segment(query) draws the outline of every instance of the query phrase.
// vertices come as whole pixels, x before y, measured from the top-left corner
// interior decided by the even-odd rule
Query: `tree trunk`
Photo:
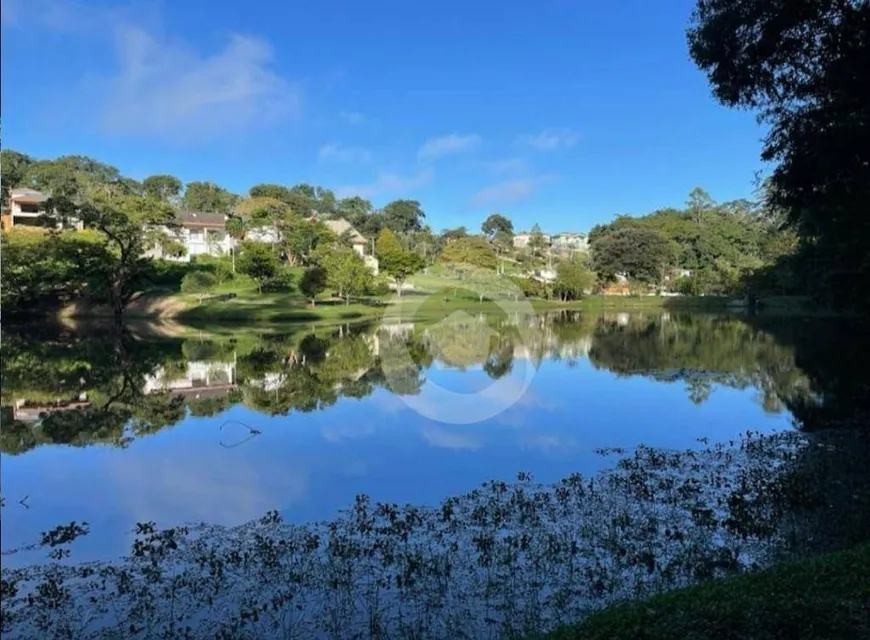
[[[315,298],[312,297],[310,301],[311,307],[314,308],[316,307],[316,302]]]
[[[236,273],[235,260],[235,252],[236,254],[235,245],[235,240],[231,238],[231,253],[232,269],[232,273],[234,274]]]
[[[402,296],[402,287],[403,281],[399,280],[400,279],[395,279],[396,284],[397,288],[397,296],[401,298]]]

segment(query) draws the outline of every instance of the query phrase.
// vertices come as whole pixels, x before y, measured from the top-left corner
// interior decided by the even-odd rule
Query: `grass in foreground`
[[[546,640],[599,639],[643,639],[708,638],[740,640],[789,639],[870,638],[870,544],[864,544],[852,550],[810,558],[800,562],[783,565],[767,571],[715,581],[657,596],[645,601],[614,606],[591,616],[575,626],[560,629],[546,636]]]

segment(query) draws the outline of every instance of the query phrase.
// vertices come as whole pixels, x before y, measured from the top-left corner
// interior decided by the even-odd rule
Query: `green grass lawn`
[[[684,298],[589,296],[582,300],[565,303],[538,299],[516,302],[508,299],[496,301],[486,300],[482,302],[464,287],[464,282],[434,266],[428,273],[415,274],[407,281],[415,287],[398,298],[395,294],[367,297],[349,305],[324,293],[314,307],[296,290],[259,293],[254,280],[240,274],[216,287],[209,296],[200,303],[196,296],[174,292],[157,299],[171,304],[152,307],[183,322],[269,322],[273,323],[322,320],[345,321],[367,317],[385,316],[389,319],[406,320],[410,317],[442,317],[460,309],[475,313],[527,310],[529,302],[536,311],[564,308],[586,309],[681,308],[723,308],[725,300],[720,298]],[[295,282],[300,279],[303,269],[291,269]]]
[[[577,625],[560,629],[546,636],[547,640],[661,639],[706,638],[732,640],[870,638],[870,543],[851,550],[812,558],[764,571],[706,583],[693,587],[660,595],[644,601],[613,606],[589,617]]]

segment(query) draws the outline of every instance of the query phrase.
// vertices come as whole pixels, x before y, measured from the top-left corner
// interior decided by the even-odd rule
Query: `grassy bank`
[[[395,318],[422,317],[444,317],[458,310],[474,313],[527,310],[529,302],[537,312],[560,309],[614,310],[659,309],[722,311],[728,309],[728,299],[719,297],[605,296],[588,296],[579,301],[561,302],[556,300],[530,299],[526,302],[480,300],[464,288],[463,280],[432,274],[418,274],[409,280],[414,288],[398,298],[393,294],[373,296],[347,304],[328,295],[320,296],[314,307],[295,289],[276,292],[258,292],[256,282],[238,273],[234,278],[214,288],[205,299],[183,294],[169,285],[136,301],[128,307],[127,316],[131,319],[172,319],[187,323],[212,322],[243,323],[266,323],[340,321],[387,316]],[[110,308],[79,304],[69,306],[64,312],[67,316],[89,318],[111,315]],[[777,298],[770,306],[770,310],[778,313],[803,308],[803,301]],[[297,282],[301,274],[301,269],[295,269],[292,275]]]
[[[480,300],[468,291],[463,290],[464,281],[435,275],[419,274],[410,279],[414,289],[407,292],[400,298],[393,294],[369,297],[351,304],[326,296],[321,296],[314,307],[296,291],[259,294],[253,280],[240,276],[218,287],[212,297],[200,303],[193,297],[176,293],[171,295],[172,304],[162,306],[177,309],[174,314],[180,321],[267,322],[283,322],[329,320],[346,320],[385,316],[389,318],[428,317],[443,317],[459,310],[475,313],[527,310],[529,302],[536,312],[564,308],[597,310],[602,309],[671,308],[720,310],[725,308],[726,299],[709,297],[685,298],[650,296],[646,297],[590,296],[578,301],[564,302],[539,299],[517,302],[510,300]]]
[[[599,639],[632,639],[636,638],[670,640],[676,638],[771,639],[803,638],[814,639],[870,637],[870,544],[865,544],[852,550],[810,558],[796,563],[783,565],[764,572],[734,577],[664,594],[645,601],[615,606],[593,615],[575,626],[560,629],[546,636],[546,640]]]

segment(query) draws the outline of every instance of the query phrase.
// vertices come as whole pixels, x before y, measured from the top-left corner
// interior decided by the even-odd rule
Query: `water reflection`
[[[368,616],[384,622],[384,636],[409,623],[424,637],[536,632],[610,601],[861,539],[870,529],[866,478],[868,450],[816,431],[827,425],[866,421],[868,336],[860,324],[780,318],[739,318],[704,315],[564,313],[538,317],[461,315],[446,322],[291,327],[268,333],[240,330],[147,340],[137,333],[4,330],[2,344],[3,549],[20,546],[62,522],[89,521],[91,534],[76,542],[71,562],[60,552],[63,568],[34,569],[45,557],[19,553],[4,558],[4,589],[18,579],[22,590],[65,580],[95,586],[81,560],[115,560],[131,550],[133,525],[153,521],[167,527],[202,521],[190,533],[141,525],[133,558],[98,569],[111,587],[96,596],[101,612],[125,601],[122,618],[101,617],[76,598],[51,611],[52,634],[87,618],[122,629],[168,625],[163,601],[179,596],[190,621],[210,597],[230,618],[210,620],[212,632],[232,630],[253,606],[288,595],[275,589],[294,575],[294,597],[308,607],[287,637],[348,634]],[[414,412],[405,395],[439,409],[433,385],[463,394],[494,388],[511,398],[530,367],[535,381],[507,411],[482,424],[445,424]],[[33,610],[21,592],[4,621],[23,637],[33,636]],[[245,620],[245,633],[254,638],[270,634],[267,622]],[[155,579],[181,568],[192,581],[178,586]],[[532,471],[539,483],[509,483],[518,471]],[[596,449],[625,449],[622,463],[596,453]],[[449,627],[433,626],[445,610],[456,614]],[[149,588],[130,601],[127,580]],[[495,612],[493,627],[466,626],[485,619],[484,611]],[[275,508],[290,525],[275,517],[245,525]],[[746,429],[764,432],[732,447]],[[793,421],[806,435],[789,432]]]
[[[365,398],[381,388],[399,396],[421,394],[428,379],[436,376],[460,391],[479,391],[487,384],[475,378],[476,388],[463,388],[457,381],[471,381],[467,376],[449,376],[448,371],[482,370],[490,381],[512,376],[520,366],[540,367],[544,362],[561,362],[573,368],[586,359],[593,366],[622,376],[638,376],[665,383],[682,382],[692,403],[705,403],[714,388],[754,389],[765,412],[799,411],[806,416],[823,405],[824,395],[797,363],[794,345],[744,319],[698,315],[565,313],[537,318],[499,318],[465,316],[450,323],[295,328],[284,333],[262,334],[241,331],[230,337],[204,336],[143,341],[128,334],[31,333],[3,331],[2,393],[4,427],[0,442],[4,454],[19,454],[44,444],[83,446],[99,443],[125,447],[131,440],[174,426],[186,416],[218,416],[237,404],[270,416],[324,410],[343,398]],[[520,341],[517,326],[524,322],[526,341]]]

